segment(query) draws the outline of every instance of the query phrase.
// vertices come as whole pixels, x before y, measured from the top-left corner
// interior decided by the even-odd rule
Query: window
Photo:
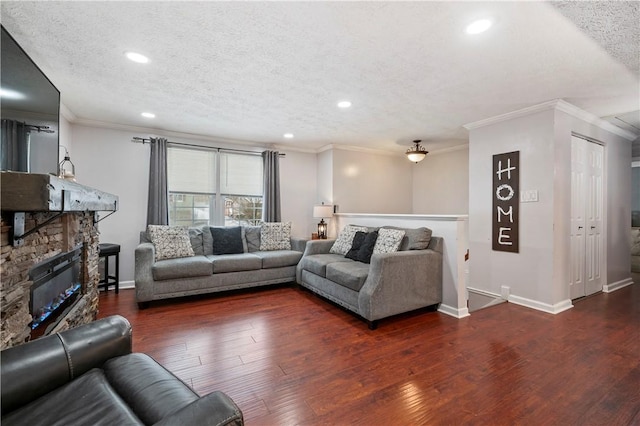
[[[176,225],[197,226],[206,224],[215,225],[256,225],[261,219],[263,183],[262,169],[263,171],[262,159],[260,155],[171,146],[168,150],[169,224]]]

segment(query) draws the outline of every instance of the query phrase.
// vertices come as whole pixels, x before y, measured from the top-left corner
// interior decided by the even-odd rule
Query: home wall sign
[[[492,247],[494,251],[500,251],[518,253],[519,248],[519,151],[493,155],[493,186],[492,184],[493,210]]]

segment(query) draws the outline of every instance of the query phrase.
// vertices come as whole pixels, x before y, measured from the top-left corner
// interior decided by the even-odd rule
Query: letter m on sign
[[[519,253],[519,151],[493,155],[492,216],[492,246],[493,250]]]

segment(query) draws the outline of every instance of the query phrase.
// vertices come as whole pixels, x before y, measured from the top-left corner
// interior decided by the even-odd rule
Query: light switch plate
[[[521,203],[534,202],[538,202],[538,190],[525,190],[520,192],[520,201]]]

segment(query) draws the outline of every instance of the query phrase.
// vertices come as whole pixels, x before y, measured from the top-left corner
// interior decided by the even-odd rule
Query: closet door
[[[603,219],[603,162],[604,150],[602,146],[577,137],[572,137],[571,192],[571,230],[570,234],[571,258],[570,297],[574,299],[586,296],[602,290],[603,249],[604,243],[602,235]]]
[[[604,241],[602,232],[603,224],[603,164],[604,148],[598,144],[585,141],[586,147],[587,163],[586,204],[586,235],[585,240],[586,244],[585,257],[585,292],[587,296],[602,290],[603,282],[602,278]]]

